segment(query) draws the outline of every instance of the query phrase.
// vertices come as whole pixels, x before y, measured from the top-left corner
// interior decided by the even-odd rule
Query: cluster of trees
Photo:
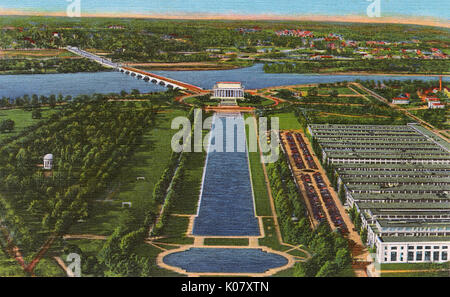
[[[357,72],[380,73],[390,73],[394,72],[403,73],[443,74],[447,73],[450,66],[450,60],[405,60],[381,59],[383,60],[329,60],[313,61],[295,62],[273,63],[265,63],[263,68],[266,73],[301,73],[332,72]]]
[[[168,187],[166,195],[162,206],[163,209],[159,218],[158,218],[153,230],[153,235],[158,235],[164,233],[164,228],[167,224],[168,218],[169,218],[171,209],[175,200],[179,199],[183,196],[182,187],[182,183],[185,172],[185,165],[186,155],[181,152],[180,160],[174,175],[173,176],[170,186]]]
[[[99,64],[90,60],[84,58],[76,59],[53,58],[51,59],[0,59],[0,72],[4,72],[8,74],[41,74],[58,72],[61,73],[88,72],[106,71],[108,69]]]
[[[351,261],[351,257],[347,241],[339,232],[332,232],[330,227],[327,222],[322,222],[314,231],[311,227],[308,218],[307,211],[300,192],[292,177],[286,158],[282,152],[277,162],[268,165],[268,171],[270,183],[273,190],[275,205],[283,238],[286,242],[297,245],[302,244],[308,247],[312,252],[312,257],[305,262],[300,262],[295,265],[294,276],[319,277],[334,276],[338,275],[341,271],[349,267]]]
[[[442,109],[431,109],[419,110],[411,111],[411,112],[425,121],[436,127],[440,129],[449,129],[450,125],[448,123],[448,119],[447,112],[448,108],[446,105],[446,108]]]
[[[163,203],[161,213],[154,226],[152,235],[158,235],[164,232],[164,228],[170,215],[171,209],[175,200],[180,199],[183,195],[182,188],[182,184],[185,173],[185,166],[187,155],[183,152],[178,153],[172,152],[171,159],[166,169],[162,175],[159,182],[155,186],[153,193],[155,193],[153,197],[157,203]],[[192,122],[194,122],[195,112],[194,113],[195,108],[193,107],[188,114],[188,119]],[[193,131],[194,127],[193,126],[189,137],[193,136]],[[199,112],[198,116],[203,116]]]
[[[296,99],[293,92],[287,89],[279,89],[281,90],[277,90],[277,92],[276,96],[286,100],[294,100]]]
[[[368,102],[360,98],[356,97],[342,97],[344,96],[338,97],[337,89],[334,89],[329,92],[329,96],[315,96],[308,92],[308,96],[301,99],[302,102],[309,103],[330,103],[349,104],[364,104]]]
[[[120,277],[137,277],[135,276],[146,277],[151,276],[151,273],[154,268],[154,264],[148,258],[138,254],[135,251],[137,246],[142,244],[147,235],[146,225],[135,231],[124,223],[123,223],[116,228],[112,235],[108,238],[98,256],[98,262],[100,266],[98,270],[94,271],[95,276]]]
[[[89,202],[95,197],[106,190],[107,184],[117,173],[123,163],[131,156],[134,147],[141,139],[144,130],[149,128],[154,112],[149,108],[127,108],[122,102],[109,102],[101,95],[95,95],[91,97],[84,95],[83,102],[73,101],[63,110],[53,115],[43,124],[42,122],[1,146],[0,153],[0,192],[4,194],[0,208],[0,212],[4,218],[3,224],[15,235],[14,241],[24,250],[28,251],[40,245],[49,233],[63,234],[75,220],[88,218],[89,214]],[[46,175],[36,164],[42,164],[42,157],[48,153],[54,154],[54,170],[51,176]],[[38,224],[43,232],[32,232]]]
[[[422,44],[404,44],[401,48],[417,48],[444,47],[444,41],[440,42],[446,32],[439,29],[422,28],[418,30],[407,30],[401,25],[384,25],[384,29],[375,28],[369,25],[343,24],[337,27],[331,24],[317,23],[301,24],[297,22],[260,22],[248,21],[244,23],[240,21],[232,22],[188,20],[180,21],[159,20],[155,21],[110,19],[106,20],[87,20],[82,23],[75,23],[61,19],[35,18],[32,24],[27,17],[14,19],[7,18],[1,21],[1,25],[15,28],[11,30],[4,30],[0,38],[0,48],[56,48],[71,45],[83,48],[94,48],[112,53],[111,57],[118,60],[135,61],[160,61],[169,62],[192,61],[205,61],[211,58],[202,51],[210,47],[233,48],[243,52],[255,52],[257,46],[262,45],[266,46],[295,48],[307,46],[313,38],[300,38],[293,36],[277,36],[274,31],[289,29],[301,29],[313,31],[315,37],[328,37],[330,33],[339,34],[350,40],[387,40],[395,41],[411,39],[421,39]],[[332,49],[328,48],[328,41],[315,39],[314,48],[324,50],[328,53],[343,56],[351,55],[353,48]],[[248,28],[257,27],[262,29],[243,33],[238,29],[244,26]],[[266,56],[277,58],[283,57],[284,53],[274,52]],[[428,61],[412,62],[421,64]],[[337,46],[340,47],[340,42],[336,41]],[[52,33],[57,31],[57,37]],[[112,24],[115,28],[109,28]]]
[[[15,122],[13,120],[9,119],[5,119],[5,120],[0,121],[0,133],[4,133],[13,131],[15,126]]]
[[[244,93],[244,98],[246,99],[242,102],[247,103],[257,105],[261,104],[264,99],[261,96],[249,94],[250,93]]]
[[[151,276],[154,269],[154,263],[153,259],[136,254],[136,248],[143,244],[148,235],[148,231],[152,225],[154,227],[151,235],[157,235],[162,233],[169,217],[174,200],[181,198],[182,194],[182,184],[185,168],[186,154],[173,152],[167,166],[160,179],[154,187],[152,197],[153,201],[157,204],[162,205],[162,210],[159,217],[150,210],[143,210],[148,213],[143,222],[129,211],[119,225],[105,243],[99,255],[99,264],[104,266],[103,274],[106,276]],[[189,119],[193,120],[194,110],[193,107],[188,115]],[[99,271],[95,276],[102,275],[102,271]]]
[[[153,191],[152,197],[153,201],[158,202],[156,203],[162,204],[167,194],[167,191],[170,185],[174,175],[176,169],[177,169],[179,158],[180,157],[178,153],[172,152],[171,159],[170,157],[169,163],[163,173],[159,180],[155,185]]]
[[[362,242],[365,243],[366,243],[368,234],[367,229],[362,227],[362,222],[360,214],[357,209],[355,204],[353,206],[349,211],[349,216],[352,221],[354,225],[356,230],[358,230],[361,237]]]
[[[320,124],[354,124],[377,125],[404,125],[410,121],[407,116],[393,109],[386,105],[378,104],[372,104],[361,106],[343,105],[345,106],[336,105],[315,105],[305,110],[309,123]]]
[[[46,106],[47,105],[53,108],[57,105],[72,100],[72,97],[69,95],[64,97],[62,94],[57,95],[53,94],[49,96],[42,95],[40,96],[34,94],[30,96],[26,94],[26,95],[18,97],[14,99],[9,98],[5,97],[0,98],[0,108],[16,108],[14,107],[23,108],[26,110],[29,110],[33,108],[38,108],[42,106],[42,105]]]

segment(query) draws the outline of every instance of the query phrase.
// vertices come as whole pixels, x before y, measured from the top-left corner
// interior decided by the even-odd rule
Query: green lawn
[[[20,109],[0,110],[0,121],[8,119],[14,120],[15,124],[15,129],[10,133],[0,133],[0,141],[8,137],[14,136],[20,133],[23,129],[33,125],[40,121],[45,119],[50,115],[59,109],[42,108],[42,119],[32,119],[31,111],[27,111]]]
[[[301,129],[301,127],[294,113],[290,112],[287,112],[283,113],[277,113],[270,116],[271,118],[274,117],[278,117],[279,119],[279,129],[282,130],[296,130]]]
[[[192,244],[195,240],[191,237],[186,237],[186,234],[189,223],[189,217],[169,216],[166,224],[163,229],[162,235],[166,237],[158,240],[158,242],[166,243],[187,244]]]
[[[408,263],[386,264],[381,264],[381,276],[384,277],[450,277],[450,262],[440,264],[434,263]],[[409,271],[407,272],[389,272],[383,273],[383,271],[390,270],[425,270],[428,269],[432,269],[436,271],[420,272]]]
[[[381,277],[450,277],[450,272],[448,271],[432,271],[428,272],[409,272],[389,273],[381,273]]]
[[[196,152],[186,153],[187,157],[185,167],[185,174],[183,178],[182,183],[183,194],[181,199],[177,199],[173,201],[173,205],[171,209],[171,213],[180,214],[196,214],[203,173],[204,163],[205,165],[206,152]]]
[[[212,100],[202,101],[195,97],[191,97],[184,100],[184,102],[188,104],[201,104],[213,106],[217,106],[219,104],[219,100]]]
[[[349,88],[347,87],[338,87],[337,89],[339,94],[357,94]]]
[[[285,251],[291,248],[288,246],[282,245],[278,240],[275,229],[274,220],[271,218],[263,218],[263,222],[265,234],[264,238],[259,239],[259,243],[260,245],[269,247],[275,250],[284,251]]]
[[[249,242],[250,241],[246,238],[205,238],[204,243],[206,245],[212,245],[237,246],[248,246]]]
[[[135,249],[135,253],[143,257],[146,257],[154,265],[152,273],[152,276],[157,277],[176,277],[185,276],[169,270],[167,270],[159,267],[156,263],[156,256],[162,252],[162,250],[150,245],[144,243],[140,245]]]
[[[94,202],[88,221],[71,226],[70,233],[81,234],[91,234],[108,235],[112,233],[123,216],[122,202],[132,202],[132,211],[143,217],[146,210],[158,207],[152,203],[152,193],[154,185],[159,179],[166,167],[171,153],[171,137],[178,131],[170,129],[171,121],[174,117],[186,115],[186,111],[174,110],[169,110],[166,112],[158,114],[154,128],[151,129],[144,135],[142,144],[137,147],[134,155],[129,162],[121,171],[118,177],[109,184],[110,192],[96,199],[101,200],[108,199],[112,202]],[[144,177],[146,180],[137,180],[137,177]]]
[[[251,173],[252,180],[253,190],[255,197],[255,202],[256,214],[259,216],[271,216],[271,209],[269,197],[265,180],[264,173],[262,165],[259,150],[259,146],[257,152],[249,152],[249,161]],[[249,126],[246,126],[247,140],[251,132],[254,137],[256,132],[254,129],[249,129]],[[249,115],[245,115],[245,118],[252,117]]]
[[[271,276],[274,277],[293,277],[294,275],[295,268],[293,267],[286,269],[279,272]]]

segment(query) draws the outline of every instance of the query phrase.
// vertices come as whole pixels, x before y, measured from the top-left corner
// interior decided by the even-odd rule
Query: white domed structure
[[[51,170],[53,166],[53,154],[48,154],[44,156],[44,169],[49,170]]]

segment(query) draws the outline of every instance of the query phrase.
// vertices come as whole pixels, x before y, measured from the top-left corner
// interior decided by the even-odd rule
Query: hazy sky
[[[100,13],[114,13],[167,14],[177,15],[184,14],[245,14],[256,15],[260,14],[289,15],[335,15],[339,16],[354,15],[366,16],[366,8],[371,3],[367,0],[311,0],[307,1],[301,0],[123,0],[81,0],[81,13],[91,14]],[[391,17],[396,16],[431,17],[446,20],[450,20],[449,5],[449,0],[379,0],[381,4],[381,16]],[[29,12],[64,12],[70,0],[0,0],[0,10],[17,10]]]

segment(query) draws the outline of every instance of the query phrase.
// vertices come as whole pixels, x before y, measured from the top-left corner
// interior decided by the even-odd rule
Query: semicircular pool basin
[[[270,269],[280,267],[288,264],[288,259],[278,254],[267,252],[257,248],[191,248],[187,250],[170,254],[163,258],[163,262],[168,265],[181,268],[190,273],[263,273]]]

